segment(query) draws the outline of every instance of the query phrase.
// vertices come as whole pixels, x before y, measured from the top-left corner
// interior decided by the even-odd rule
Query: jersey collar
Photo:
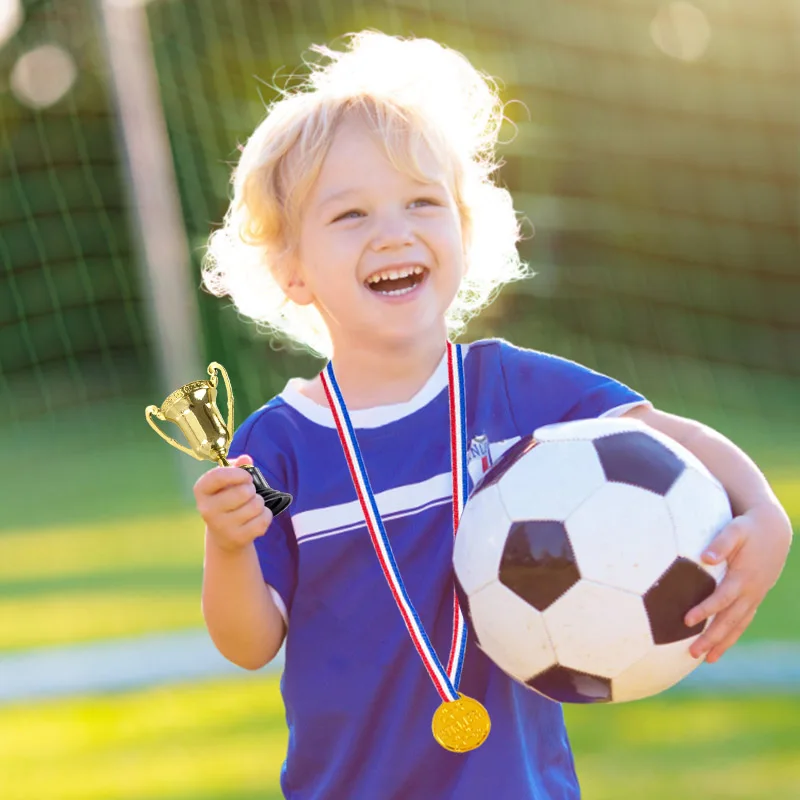
[[[399,420],[411,415],[428,404],[447,387],[447,351],[428,380],[412,398],[404,402],[350,411],[349,415],[354,428],[376,428]],[[298,378],[291,378],[279,396],[287,404],[303,416],[320,425],[335,429],[335,423],[329,407],[320,405],[299,392],[298,387],[300,382]],[[462,353],[466,356],[469,344],[462,344]]]

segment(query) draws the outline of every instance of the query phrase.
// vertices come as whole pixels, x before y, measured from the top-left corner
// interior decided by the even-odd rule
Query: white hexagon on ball
[[[643,657],[654,646],[642,597],[587,580],[581,580],[541,614],[559,664],[571,669],[611,679]]]
[[[511,466],[498,483],[501,499],[511,521],[523,521],[530,518],[532,493],[536,496],[535,509],[537,519],[563,521],[590,495],[606,482],[604,472],[598,455],[591,442],[575,441],[567,441],[550,444],[544,443],[538,445]]]
[[[678,551],[678,555],[688,558],[696,562],[719,582],[726,570],[726,564],[709,565],[701,561],[702,552],[712,540],[732,518],[732,514],[728,496],[720,484],[712,477],[691,467],[686,469],[664,497],[673,521]]]
[[[455,573],[465,593],[469,596],[498,578],[500,561],[511,522],[502,503],[497,484],[492,484],[474,493],[464,507],[454,545],[453,562]]]
[[[641,594],[667,569],[677,554],[672,520],[664,497],[641,488],[619,483],[606,483],[577,509],[565,522],[581,576],[606,585]]]
[[[703,661],[690,656],[689,647],[700,635],[680,641],[661,645],[654,645],[643,657],[612,679],[612,702],[626,702],[648,697],[670,688],[694,670]]]
[[[541,613],[497,581],[485,587],[469,598],[470,614],[479,645],[502,670],[521,682],[555,664],[555,654],[547,635]]]

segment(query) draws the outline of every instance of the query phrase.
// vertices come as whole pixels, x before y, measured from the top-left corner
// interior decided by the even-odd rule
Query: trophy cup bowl
[[[207,460],[222,466],[230,466],[227,457],[234,430],[234,401],[229,379],[226,370],[218,362],[211,362],[208,367],[209,379],[194,381],[182,386],[168,396],[160,408],[152,404],[145,409],[145,416],[148,423],[159,436],[172,446],[200,461]],[[258,495],[262,497],[267,508],[277,517],[293,500],[290,494],[278,491],[269,486],[258,468],[253,465],[239,465],[251,475]],[[228,420],[224,420],[216,402],[218,381],[216,370],[220,370],[225,382],[228,401]],[[153,421],[154,416],[160,420],[175,423],[183,434],[189,446],[182,445],[164,433]]]

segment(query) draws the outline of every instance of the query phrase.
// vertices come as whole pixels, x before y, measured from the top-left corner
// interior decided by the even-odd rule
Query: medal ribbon
[[[455,589],[453,593],[453,634],[447,668],[440,662],[406,590],[378,509],[346,406],[334,374],[333,366],[330,361],[320,376],[334,419],[351,476],[380,565],[413,643],[440,697],[445,701],[456,701],[459,696],[457,689],[460,681],[467,639],[467,629]],[[453,490],[453,533],[455,537],[467,494],[468,476],[466,465],[466,414],[462,347],[447,341],[452,486]]]

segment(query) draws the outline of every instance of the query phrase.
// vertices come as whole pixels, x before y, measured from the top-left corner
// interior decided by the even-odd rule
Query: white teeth
[[[407,268],[400,270],[389,270],[378,273],[370,277],[367,281],[370,285],[386,279],[396,279],[409,276],[413,274],[420,274],[424,271],[423,267],[417,265],[411,268]]]

